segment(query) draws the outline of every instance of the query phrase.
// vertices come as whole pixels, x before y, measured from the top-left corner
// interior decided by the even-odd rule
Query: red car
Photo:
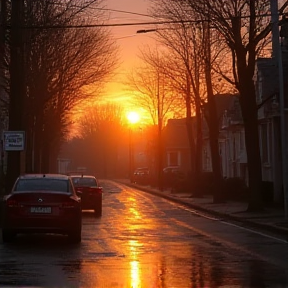
[[[81,197],[81,200],[82,210],[94,210],[95,215],[97,216],[101,216],[102,214],[102,204],[103,192],[103,188],[99,186],[99,184],[95,176],[90,175],[86,175],[80,174],[82,175],[71,175],[72,181],[74,185],[77,195]]]
[[[68,235],[70,241],[74,243],[81,242],[82,219],[81,206],[81,199],[77,195],[70,177],[65,175],[55,174],[29,174],[18,177],[10,194],[3,197],[3,225],[2,232],[3,242],[9,242],[19,233],[50,233]]]

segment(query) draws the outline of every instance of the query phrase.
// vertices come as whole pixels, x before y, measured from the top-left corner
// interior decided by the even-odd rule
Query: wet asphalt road
[[[0,287],[69,287],[148,288],[225,287],[288,287],[288,245],[284,241],[222,222],[212,217],[194,213],[168,201],[122,185],[106,181],[100,181],[104,188],[103,209],[103,217],[97,218],[89,211],[83,212],[82,244],[78,245],[68,244],[66,237],[54,235],[19,235],[13,243],[6,244],[0,243]]]

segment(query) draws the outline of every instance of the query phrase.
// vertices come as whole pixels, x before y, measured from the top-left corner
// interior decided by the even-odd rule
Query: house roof
[[[279,89],[278,78],[279,76],[277,64],[274,59],[270,58],[258,58],[256,62],[255,71],[255,83],[256,81],[259,88],[261,85],[261,100],[264,101],[272,95],[278,94],[279,93]],[[258,90],[257,88],[256,91]]]
[[[187,148],[189,144],[188,139],[186,124],[186,118],[181,118],[183,119],[169,119],[165,128],[163,132],[163,136],[165,140],[166,146],[168,148],[172,148],[170,149],[177,148],[183,148],[181,149]]]

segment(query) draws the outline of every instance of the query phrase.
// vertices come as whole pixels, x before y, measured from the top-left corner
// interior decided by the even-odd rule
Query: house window
[[[245,136],[243,131],[240,131],[240,149],[242,152],[245,148]]]
[[[179,166],[180,162],[179,164],[178,157],[178,152],[169,152],[168,155],[168,162],[169,166]]]
[[[257,99],[258,102],[261,102],[262,101],[263,87],[262,89],[263,85],[263,81],[262,78],[263,78],[260,74],[259,72],[258,77],[258,91],[256,91]],[[256,80],[257,82],[257,79]]]

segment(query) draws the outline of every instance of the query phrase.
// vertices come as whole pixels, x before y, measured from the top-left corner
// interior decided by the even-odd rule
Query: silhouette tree
[[[117,162],[119,151],[126,141],[125,132],[128,130],[124,128],[125,122],[123,110],[121,106],[108,102],[106,103],[99,103],[85,109],[85,111],[78,121],[79,138],[83,140],[83,148],[76,153],[82,156],[80,156],[82,163],[86,163],[85,166],[88,166],[90,170],[104,178],[112,178],[116,176],[118,167]],[[71,159],[76,159],[75,154],[70,156]]]
[[[214,81],[216,76],[212,68],[223,51],[223,46],[213,40],[209,27],[205,21],[199,21],[191,22],[190,20],[198,17],[197,13],[187,3],[178,1],[171,2],[155,0],[152,14],[156,17],[160,17],[166,19],[168,24],[157,30],[158,39],[171,53],[169,69],[167,69],[169,75],[185,100],[186,112],[187,133],[190,145],[191,178],[194,188],[193,194],[201,194],[201,185],[200,181],[202,169],[202,123],[205,118],[209,128],[209,138],[211,151],[212,163],[215,184],[214,199],[215,203],[221,201],[222,181],[221,165],[218,144],[219,123],[216,108],[216,104],[214,95],[215,91],[219,91],[224,88],[219,86],[219,81]],[[196,136],[193,132],[192,118],[195,114],[196,120]]]
[[[103,6],[102,1],[90,0],[71,0],[58,2],[41,0],[37,1],[16,1],[7,2],[7,37],[10,44],[10,54],[7,58],[10,68],[7,77],[10,84],[9,95],[9,130],[22,130],[26,131],[25,172],[48,172],[55,171],[57,156],[61,143],[67,135],[72,123],[70,115],[73,107],[84,99],[88,99],[97,94],[106,79],[112,73],[117,61],[117,47],[111,37],[108,29],[100,25],[93,27],[88,25],[103,23],[103,10],[99,9]],[[23,164],[19,152],[8,153],[7,176],[7,190],[9,191],[20,171]]]
[[[168,118],[174,118],[174,114],[179,115],[179,111],[184,109],[182,104],[181,106],[181,96],[172,88],[171,81],[167,75],[165,65],[166,57],[156,48],[154,50],[146,46],[144,49],[140,50],[139,58],[142,60],[142,66],[135,69],[128,77],[127,86],[129,91],[134,94],[134,104],[148,112],[153,122],[155,129],[156,149],[155,151],[156,167],[152,168],[152,173],[157,175],[157,185],[161,191],[163,188],[163,177],[162,173],[163,165],[163,157],[164,153],[163,148],[162,130]]]

